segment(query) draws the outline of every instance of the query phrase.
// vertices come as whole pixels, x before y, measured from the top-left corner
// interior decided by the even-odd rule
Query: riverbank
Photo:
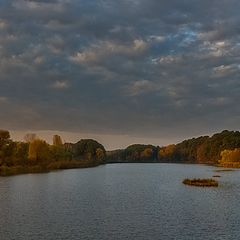
[[[161,162],[151,161],[135,162],[133,161],[129,162],[121,161],[123,162],[116,161],[100,163],[99,162],[91,161],[68,160],[66,161],[57,161],[53,162],[46,166],[34,165],[20,165],[8,167],[9,166],[0,166],[0,176],[3,177],[22,174],[39,173],[45,173],[60,170],[70,169],[83,168],[89,168],[107,164],[115,164],[136,163],[143,164],[141,163],[160,164],[177,164],[182,165],[180,164],[195,165],[205,165],[218,167],[225,168],[225,169],[214,170],[217,172],[228,171],[235,171],[231,169],[228,168],[234,168],[231,164],[231,166],[212,164],[207,163],[207,164],[192,162],[194,163],[186,162]],[[234,167],[236,168],[240,168],[240,164],[239,167]]]
[[[1,166],[0,169],[0,176],[3,177],[24,174],[45,173],[53,171],[68,169],[85,168],[95,167],[101,165],[101,164],[94,162],[82,162],[74,160],[70,160],[72,161],[62,161],[54,162],[46,166],[41,166],[37,165],[33,166],[14,166],[10,167],[6,166]]]

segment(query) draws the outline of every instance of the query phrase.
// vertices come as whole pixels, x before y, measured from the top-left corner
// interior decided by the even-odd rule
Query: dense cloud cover
[[[238,104],[240,100],[240,0],[234,0],[124,0],[118,1],[106,0],[0,0],[0,128],[22,130],[26,129],[45,130],[82,131],[98,134],[128,134],[134,136],[157,137],[171,137],[200,134],[225,129],[239,129],[240,111]]]

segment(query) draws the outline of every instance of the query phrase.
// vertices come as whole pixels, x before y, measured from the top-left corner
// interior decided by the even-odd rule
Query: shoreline
[[[92,168],[105,165],[112,164],[164,164],[172,164],[199,165],[203,165],[212,166],[218,168],[223,168],[227,170],[228,169],[227,167],[219,166],[215,164],[196,163],[182,162],[183,163],[175,162],[124,162],[117,162],[97,163],[85,163],[81,162],[81,163],[75,161],[71,162],[72,161],[68,162],[64,162],[58,164],[60,164],[57,168],[46,168],[39,166],[22,166],[6,167],[1,166],[0,169],[0,177],[6,177],[19,175],[30,174],[35,174],[48,173],[56,171],[66,170],[73,169],[77,169]],[[62,164],[66,165],[65,166],[61,165]]]
[[[37,166],[17,166],[11,167],[1,166],[0,169],[0,177],[6,177],[19,175],[28,174],[51,173],[50,172],[65,170],[72,169],[91,168],[99,166],[105,164],[90,163],[86,163],[80,162],[82,163],[76,163],[76,161],[72,162],[65,162],[59,163],[58,167],[44,167],[36,165]],[[64,166],[62,165],[60,164],[64,164]]]

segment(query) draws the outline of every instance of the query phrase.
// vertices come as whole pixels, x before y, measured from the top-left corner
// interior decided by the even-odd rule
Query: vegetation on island
[[[138,144],[129,145],[126,149],[120,149],[112,151],[106,151],[103,145],[92,139],[83,139],[75,143],[64,143],[59,135],[54,135],[52,145],[43,140],[38,138],[35,134],[27,134],[22,142],[13,141],[10,137],[9,131],[4,130],[0,130],[0,175],[8,175],[20,173],[39,172],[61,169],[88,167],[97,166],[106,163],[127,163],[131,162],[142,163],[196,163],[213,164],[224,167],[229,167],[233,168],[240,167],[240,131],[223,131],[212,136],[205,136],[189,139],[177,144],[173,144],[166,146],[158,146]]]
[[[183,182],[183,184],[188,185],[200,187],[218,187],[218,182],[216,180],[212,179],[184,179]]]

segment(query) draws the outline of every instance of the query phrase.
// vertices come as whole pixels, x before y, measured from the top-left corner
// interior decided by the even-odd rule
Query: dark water
[[[140,239],[144,240],[165,239],[181,239],[186,240],[191,239],[240,239],[240,171],[216,173],[221,175],[219,188],[199,188],[182,185],[182,180],[186,177],[211,177],[214,173],[215,167],[196,165],[158,164],[113,164],[95,168],[60,171],[46,174],[24,175],[4,178],[0,178],[0,240],[15,239],[19,240],[38,239],[51,240],[64,239],[89,239],[93,240],[108,239]]]

